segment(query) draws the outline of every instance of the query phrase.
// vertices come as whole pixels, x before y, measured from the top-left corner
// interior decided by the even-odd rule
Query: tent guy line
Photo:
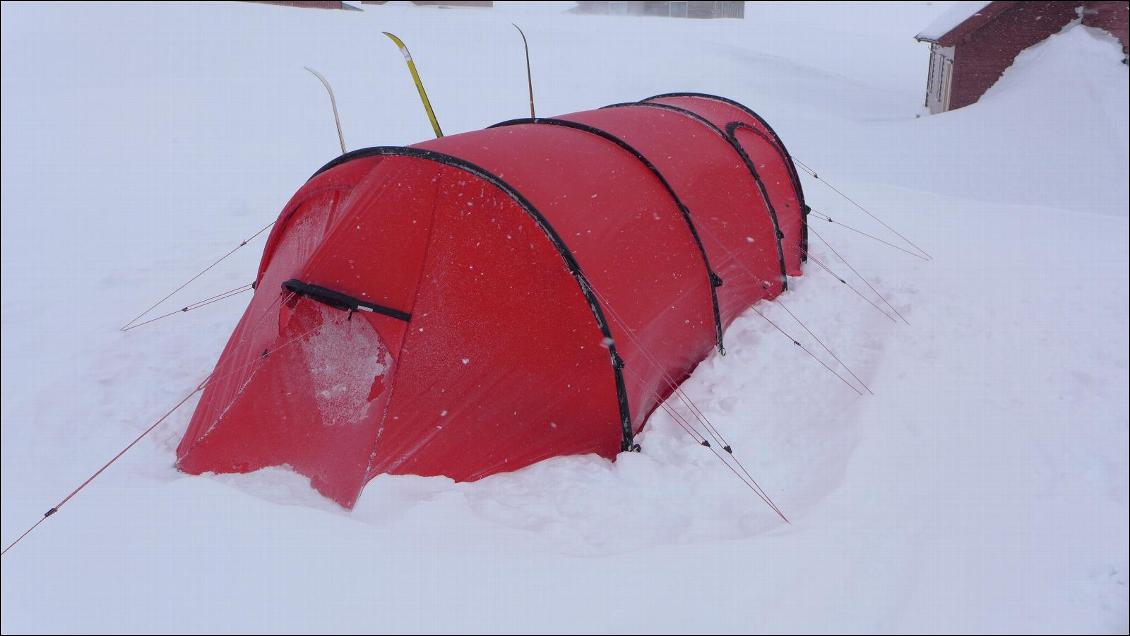
[[[203,380],[189,393],[143,431],[108,461],[55,505],[46,511],[40,519],[21,534],[0,553],[0,558],[4,555],[33,531],[48,518],[60,511],[63,506],[150,433],[154,430],[191,398],[202,391],[211,374]]]
[[[874,393],[864,381],[819,337],[802,321],[796,316],[794,312],[787,307],[780,297],[773,299],[776,304],[780,305],[785,312],[810,335],[813,339],[847,371],[869,394],[874,395]]]
[[[765,504],[786,523],[791,523],[787,517],[733,453],[729,451],[725,454],[719,452],[716,447],[709,442],[703,434],[695,429],[693,425],[659,395],[656,390],[655,397],[660,401],[661,407],[681,429],[685,431],[698,445],[705,447]]]
[[[60,511],[64,505],[123,456],[144,438],[154,431],[176,411],[195,395],[203,390],[210,381],[217,380],[245,370],[245,368],[237,368],[219,377],[214,371],[206,376],[195,388],[161,416],[84,481],[59,502],[53,506],[34,524],[26,530],[4,549],[0,556],[5,554],[33,531],[48,518]],[[263,351],[259,359],[267,359],[273,354],[297,342],[319,327],[315,328],[298,335],[270,350]],[[279,295],[279,302],[284,304],[294,297],[294,293]],[[258,319],[263,320],[269,314],[265,311]],[[256,364],[255,359],[246,366]]]
[[[870,394],[874,393],[845,362],[827,345],[793,312],[785,305],[780,296],[771,299],[781,306],[790,316],[797,323],[826,351]],[[712,234],[706,233],[707,237],[721,249],[725,252],[728,258],[739,265],[744,273],[758,284],[766,286],[769,282],[757,276],[746,266],[744,262],[729,250],[725,243]],[[840,280],[846,285],[846,281]],[[881,313],[887,314],[880,309]],[[806,251],[805,256],[809,256]]]
[[[217,265],[225,260],[276,224],[276,221],[272,221],[242,241],[235,247],[192,276],[180,285],[119,328],[120,331],[126,331],[133,327],[138,321],[154,309],[209,271]]]
[[[825,263],[810,252],[807,255],[809,261],[813,262],[829,275],[841,283],[853,292],[860,298],[869,304],[885,317],[893,322],[898,322],[898,319],[892,316],[876,302],[865,295],[858,289],[829,267]]]
[[[929,253],[870,211],[820,176],[811,168],[794,156],[792,158],[794,163],[798,165],[808,174],[814,179],[820,182],[844,199],[886,228],[919,252],[925,257],[925,261],[934,259]]]
[[[245,292],[253,290],[253,283],[248,283],[243,285],[188,304],[181,308],[140,322],[136,322],[128,326],[122,328],[121,331],[127,331],[170,317],[198,309],[235,296]]]
[[[854,227],[835,220],[829,216],[811,208],[808,214],[815,216],[819,219],[831,224],[837,225],[851,231],[894,249],[905,253],[920,260],[929,261],[930,259],[912,251],[892,243],[874,235]]]
[[[905,323],[909,325],[910,323],[874,286],[871,282],[867,279],[837,250],[818,232],[810,227],[810,231],[841,261],[867,285],[875,295],[879,298]]]

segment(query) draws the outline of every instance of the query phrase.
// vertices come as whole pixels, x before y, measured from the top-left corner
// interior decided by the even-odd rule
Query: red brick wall
[[[981,28],[956,43],[950,109],[956,109],[976,102],[997,80],[1021,51],[1043,40],[1062,29],[1066,24],[1077,17],[1078,2],[1035,1],[1018,3]]]
[[[1087,26],[1102,28],[1118,38],[1122,44],[1124,56],[1128,51],[1128,28],[1130,9],[1130,2],[1122,1],[1089,1],[1084,3],[1084,11],[1083,24]]]

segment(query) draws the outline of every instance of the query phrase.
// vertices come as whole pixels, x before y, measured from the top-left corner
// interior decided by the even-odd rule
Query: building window
[[[669,3],[669,17],[688,17],[688,1],[673,1]]]
[[[609,13],[613,15],[628,15],[628,1],[613,1],[608,3]]]

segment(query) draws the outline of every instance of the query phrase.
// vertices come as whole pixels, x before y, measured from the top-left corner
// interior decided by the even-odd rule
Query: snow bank
[[[991,3],[987,1],[959,1],[948,3],[951,5],[937,16],[917,35],[915,39],[930,41],[936,41],[941,38],[963,22],[976,15]]]
[[[1125,216],[1130,203],[1126,177],[1128,162],[1128,98],[1126,69],[1119,42],[1106,32],[1072,23],[1059,33],[1021,53],[1001,78],[976,104],[950,112],[914,119],[901,119],[878,122],[873,125],[841,128],[833,132],[837,143],[820,149],[820,163],[836,167],[834,175],[881,181],[907,188],[993,202],[1055,207],[1090,214]],[[866,162],[850,161],[861,151],[870,155]]]

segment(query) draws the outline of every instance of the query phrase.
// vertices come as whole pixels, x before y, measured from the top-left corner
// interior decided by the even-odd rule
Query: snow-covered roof
[[[992,2],[980,1],[958,1],[952,3],[951,7],[938,16],[924,29],[917,35],[915,39],[934,42],[940,39],[955,28],[987,7]]]

